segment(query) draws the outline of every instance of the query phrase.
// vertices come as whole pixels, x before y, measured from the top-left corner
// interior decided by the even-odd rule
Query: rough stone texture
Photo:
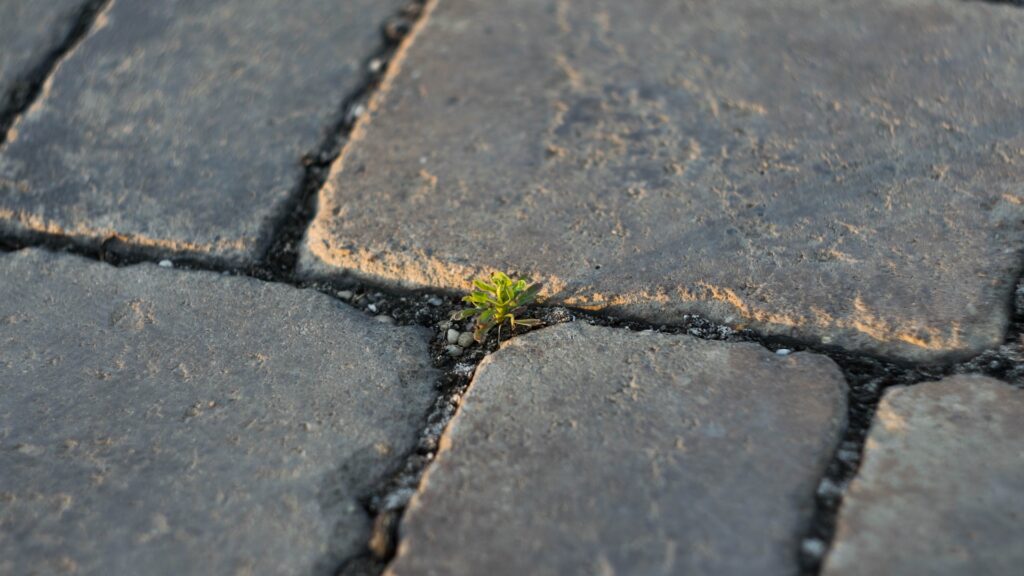
[[[80,10],[87,4],[89,0],[4,0],[0,5],[0,118],[3,114],[8,95],[26,90],[24,82],[28,75],[44,62],[48,56],[65,38],[70,31]]]
[[[700,2],[671,0],[519,1],[448,0],[439,2],[333,172],[308,235],[302,267],[311,277],[347,273],[393,284],[465,288],[469,277],[493,268],[518,270],[546,283],[553,299],[663,322],[696,311],[720,321],[905,359],[927,360],[966,355],[1001,341],[1024,234],[1024,14],[1008,6],[944,0],[789,0]]]
[[[1024,392],[992,379],[974,376],[955,376],[938,382],[888,390],[883,399],[868,438],[863,464],[843,501],[834,547],[826,560],[824,574],[834,576],[893,574],[924,574],[938,576],[1019,575],[1024,562],[1024,451],[1020,446],[1024,431]]]
[[[138,250],[151,253],[188,252],[194,257],[248,264],[262,255],[269,244],[271,229],[298,188],[303,172],[302,155],[315,151],[343,101],[362,81],[362,63],[380,44],[380,24],[402,4],[402,0],[212,0],[170,0],[157,3],[117,0],[100,16],[94,30],[60,66],[41,97],[9,132],[7,148],[0,150],[0,231],[10,234],[56,233],[97,245],[114,234]]]
[[[389,571],[392,575],[735,574],[796,574],[797,549],[813,509],[815,488],[845,424],[845,383],[837,367],[826,357],[803,353],[781,358],[753,344],[727,344],[676,336],[567,324],[519,337],[484,361],[442,441],[440,452],[403,520],[398,556]]]
[[[212,273],[166,270],[150,265],[119,269],[73,257],[25,251],[0,257],[0,503],[0,574],[330,574],[344,558],[364,548],[371,522],[356,500],[393,469],[413,445],[434,394],[435,371],[430,367],[427,336],[420,329],[387,327],[319,293]]]

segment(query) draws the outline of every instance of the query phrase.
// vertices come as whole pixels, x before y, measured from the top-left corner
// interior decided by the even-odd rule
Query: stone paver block
[[[371,521],[357,500],[399,464],[413,446],[434,394],[435,371],[430,364],[426,333],[420,329],[385,326],[317,292],[205,272],[181,272],[144,265],[119,269],[73,257],[26,251],[0,257],[0,507],[0,574],[331,574],[346,557],[365,549]]]
[[[26,90],[27,86],[23,84],[29,74],[46,61],[48,57],[65,39],[71,30],[80,11],[88,4],[89,0],[6,0],[0,3],[0,115],[4,112],[2,108],[8,95]]]
[[[309,232],[302,266],[311,277],[347,273],[396,285],[465,288],[470,277],[494,268],[518,270],[546,283],[553,300],[663,322],[694,311],[724,322],[914,361],[964,356],[1001,341],[1024,232],[1024,12],[1006,6],[945,0],[790,0],[697,2],[670,0],[528,0],[517,2],[439,1],[336,167]]]
[[[8,234],[56,233],[96,246],[113,235],[146,253],[186,252],[195,258],[250,264],[265,253],[274,226],[298,189],[303,173],[302,155],[315,151],[343,101],[361,82],[363,61],[380,45],[380,24],[402,4],[402,0],[217,0],[202,2],[172,0],[161,2],[115,1],[98,19],[93,31],[59,67],[40,98],[10,131],[7,146],[0,151],[0,230]]]
[[[863,465],[844,499],[834,543],[823,572],[827,576],[894,574],[948,576],[987,576],[1020,574],[1024,559],[1024,451],[1020,442],[1024,435],[1024,393],[996,380],[975,376],[955,376],[939,382],[889,390],[882,400],[867,441]]]
[[[568,324],[521,336],[484,361],[442,441],[440,452],[403,519],[398,555],[389,572],[394,575],[739,574],[796,574],[797,550],[813,509],[814,492],[845,425],[845,384],[839,369],[826,357],[809,354],[780,357],[752,344],[727,344],[677,336]]]

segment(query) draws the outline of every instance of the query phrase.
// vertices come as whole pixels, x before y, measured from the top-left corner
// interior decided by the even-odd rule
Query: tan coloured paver
[[[437,2],[338,163],[319,200],[318,214],[307,235],[301,267],[311,277],[351,275],[395,286],[464,289],[471,277],[495,268],[522,272],[546,283],[551,300],[663,322],[697,311],[721,322],[916,362],[965,356],[1001,342],[1024,233],[1024,11],[1003,5],[945,0],[858,0],[836,3],[814,0],[696,1],[447,0]]]

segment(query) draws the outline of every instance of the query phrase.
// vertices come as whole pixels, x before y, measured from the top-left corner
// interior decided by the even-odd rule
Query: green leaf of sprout
[[[513,279],[503,272],[497,271],[492,273],[489,280],[477,279],[472,282],[474,290],[463,298],[463,302],[470,303],[473,307],[452,314],[453,320],[462,320],[475,316],[476,322],[474,337],[478,342],[482,342],[490,330],[507,322],[514,329],[517,325],[528,326],[536,326],[541,324],[541,320],[515,318],[524,311],[526,306],[535,302],[542,287],[540,284],[530,284],[526,279]]]

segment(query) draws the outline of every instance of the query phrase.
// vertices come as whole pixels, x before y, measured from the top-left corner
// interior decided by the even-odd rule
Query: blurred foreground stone
[[[0,493],[0,574],[332,574],[344,559],[364,550],[371,522],[358,500],[412,448],[432,398],[436,374],[430,363],[424,329],[387,327],[317,292],[210,273],[166,270],[148,264],[119,269],[73,257],[28,250],[0,257]]]

